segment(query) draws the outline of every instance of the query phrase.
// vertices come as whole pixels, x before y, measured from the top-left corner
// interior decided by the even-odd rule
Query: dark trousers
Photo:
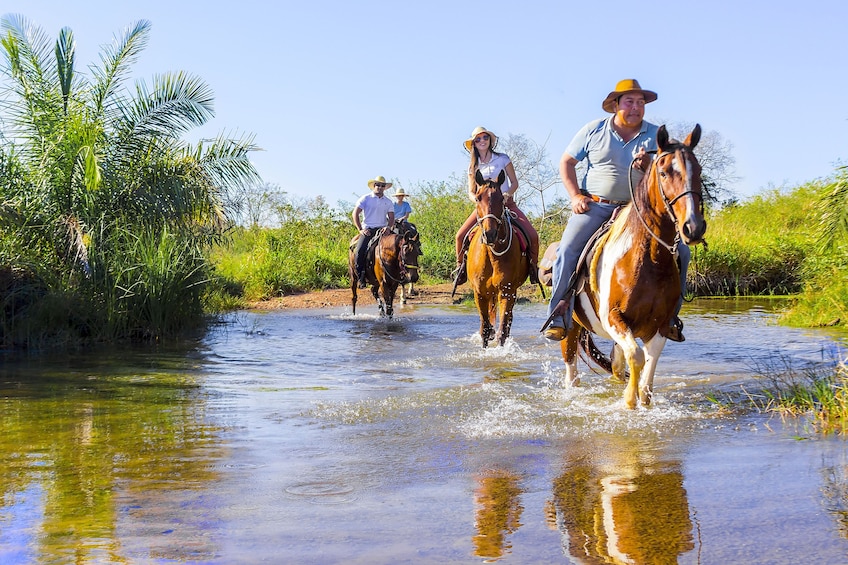
[[[357,241],[355,249],[355,258],[356,274],[358,278],[361,278],[366,268],[366,256],[368,245],[371,240],[377,232],[378,228],[367,228],[364,234],[361,234]]]

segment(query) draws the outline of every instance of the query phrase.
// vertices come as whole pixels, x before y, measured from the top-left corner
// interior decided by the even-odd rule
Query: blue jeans
[[[605,223],[609,220],[618,205],[591,202],[588,211],[582,214],[574,214],[569,218],[561,239],[552,271],[552,291],[548,311],[549,316],[564,297],[570,281],[577,268],[577,264],[585,246],[594,233]],[[675,314],[679,313],[686,290],[686,276],[691,255],[688,245],[680,244],[678,248],[681,267],[681,294]],[[550,325],[557,327],[570,327],[573,308],[573,298],[572,296],[565,316],[553,318]]]

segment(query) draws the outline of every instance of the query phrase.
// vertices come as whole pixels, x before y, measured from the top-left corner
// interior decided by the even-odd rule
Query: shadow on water
[[[0,384],[0,562],[394,563],[398,562],[753,563],[842,562],[848,555],[848,454],[842,439],[814,437],[801,421],[785,422],[757,413],[726,415],[707,399],[711,392],[758,385],[751,367],[780,355],[800,363],[822,361],[846,336],[773,326],[775,304],[765,301],[695,301],[684,308],[687,343],[668,345],[658,366],[654,404],[650,409],[623,410],[620,386],[582,366],[582,386],[565,387],[558,347],[539,337],[542,305],[521,305],[506,347],[481,349],[475,311],[462,307],[406,307],[388,321],[366,308],[354,317],[345,309],[235,314],[200,342],[176,349],[110,351],[51,359],[4,359]]]

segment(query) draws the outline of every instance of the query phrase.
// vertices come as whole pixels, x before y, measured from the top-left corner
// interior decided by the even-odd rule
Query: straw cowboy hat
[[[494,149],[497,143],[497,136],[482,126],[477,126],[473,131],[469,139],[464,142],[464,146],[466,150],[470,152],[473,142],[476,137],[482,133],[485,133],[489,135],[491,139],[491,148]]]
[[[399,186],[399,188],[395,190],[393,196],[409,196],[409,194],[405,192],[403,188]]]
[[[374,184],[377,183],[385,184],[385,187],[388,188],[392,187],[393,183],[387,182],[384,176],[377,176],[375,179],[369,180],[367,184],[370,189],[374,189]]]
[[[657,100],[658,96],[655,92],[642,89],[636,79],[625,79],[618,82],[614,90],[610,92],[603,102],[602,107],[607,113],[615,113],[615,104],[618,98],[627,93],[636,92],[643,94],[646,104]]]

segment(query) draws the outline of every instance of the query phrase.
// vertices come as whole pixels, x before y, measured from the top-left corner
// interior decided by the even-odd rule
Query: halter
[[[408,274],[408,270],[418,270],[418,266],[406,264],[406,246],[403,242],[412,242],[418,238],[417,232],[414,238],[407,237],[407,233],[403,234],[394,234],[401,239],[400,252],[398,258],[399,274],[400,278],[395,278],[390,272],[389,267],[383,259],[382,252],[383,249],[382,234],[378,242],[378,247],[377,251],[385,276],[398,284],[406,284],[403,282],[411,280]]]
[[[679,255],[678,247],[680,243],[679,222],[673,210],[673,205],[680,199],[688,194],[697,195],[703,208],[703,196],[692,189],[683,192],[669,201],[663,189],[661,177],[657,173],[657,185],[667,213],[673,222],[675,229],[675,236],[674,241],[670,246],[651,230],[638,207],[634,191],[632,175],[632,160],[631,165],[631,172],[628,176],[631,201],[638,217],[648,233],[661,245],[668,250],[676,261]],[[684,153],[691,152],[687,147],[683,146],[673,151],[664,151],[660,153],[656,150],[647,151],[647,153],[657,155],[651,166],[655,169],[659,160],[663,157],[669,155],[674,155],[676,151],[680,151]]]
[[[501,256],[505,254],[510,250],[513,241],[512,214],[504,205],[501,217],[498,217],[493,214],[487,214],[483,216],[477,216],[477,224],[480,228],[481,232],[481,240],[485,245],[489,247],[493,255],[497,256]],[[500,232],[500,227],[505,225],[507,232],[503,239],[497,239],[493,242],[488,242],[485,233],[482,227],[482,221],[488,218],[490,218],[496,221],[499,227],[497,232]],[[495,251],[494,246],[500,242],[508,242],[506,247],[502,252]]]

